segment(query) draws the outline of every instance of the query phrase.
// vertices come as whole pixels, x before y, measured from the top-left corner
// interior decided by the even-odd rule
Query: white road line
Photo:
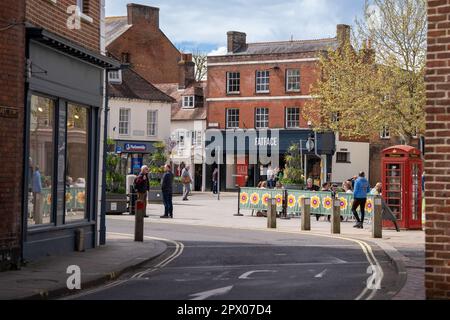
[[[339,262],[333,261],[326,262],[315,262],[293,263],[287,263],[281,264],[277,263],[269,264],[263,264],[241,265],[219,265],[211,266],[207,265],[203,266],[190,266],[170,267],[166,268],[169,270],[188,269],[209,269],[207,268],[216,269],[224,269],[245,268],[278,267],[304,266],[321,266],[332,265],[337,266],[345,264]],[[360,261],[356,262],[346,262],[345,265],[352,265],[367,264],[367,261]]]
[[[255,271],[250,271],[243,274],[239,277],[237,278],[240,279],[250,279],[249,276],[255,273],[275,273],[278,271],[270,270],[253,270]]]
[[[327,273],[328,269],[323,270],[321,273],[320,273],[316,275],[315,274],[315,278],[323,278],[323,276]]]

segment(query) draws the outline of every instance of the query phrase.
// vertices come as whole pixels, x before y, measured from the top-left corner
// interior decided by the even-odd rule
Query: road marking
[[[315,262],[293,263],[289,263],[281,264],[277,263],[271,264],[264,264],[242,265],[219,265],[211,266],[207,265],[203,266],[190,266],[170,267],[166,268],[169,270],[186,269],[209,269],[207,268],[216,269],[223,269],[246,268],[270,267],[272,267],[308,266],[318,266],[335,265],[333,266],[346,264],[348,265],[352,265],[367,264],[367,261],[349,262],[344,263],[333,261],[328,261],[326,262]]]
[[[320,273],[316,275],[315,274],[315,278],[323,278],[323,276],[327,273],[327,269],[324,270]]]
[[[182,254],[184,246],[181,242],[174,241],[168,239],[145,236],[144,235],[144,239],[160,241],[171,243],[175,245],[175,249],[174,253],[167,258],[162,261],[157,265],[153,267],[143,271],[135,274],[130,279],[115,281],[101,287],[97,288],[61,299],[62,300],[70,300],[84,296],[89,295],[109,289],[123,284],[133,279],[140,278],[138,279],[148,280],[148,278],[143,278],[143,276],[155,271],[165,266],[178,257]],[[106,233],[117,236],[122,236],[132,238],[135,236],[132,234],[128,234],[108,232]]]
[[[241,275],[238,279],[252,279],[248,277],[255,273],[275,273],[278,271],[270,270],[253,270],[255,271],[250,271],[245,273]]]
[[[227,286],[229,287],[225,287],[211,290],[198,293],[189,295],[190,296],[195,298],[189,300],[204,300],[211,297],[215,296],[224,295],[228,293],[234,287],[232,286]]]

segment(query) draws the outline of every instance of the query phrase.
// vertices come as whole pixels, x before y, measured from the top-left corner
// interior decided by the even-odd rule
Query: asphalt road
[[[177,225],[164,223],[146,224],[146,236],[169,239],[169,250],[162,256],[139,269],[123,276],[117,281],[96,289],[84,292],[72,297],[73,299],[92,300],[114,299],[127,300],[280,300],[324,300],[389,299],[399,291],[398,275],[395,268],[383,251],[375,246],[368,248],[365,244],[346,240],[315,236],[290,234],[278,232],[251,231],[231,229]],[[132,236],[134,225],[128,221],[108,220],[108,232]],[[376,280],[369,281],[369,289],[367,285],[369,277],[375,277],[367,272],[371,265],[379,266],[382,270],[373,267],[379,279],[382,273],[381,286],[376,291]]]

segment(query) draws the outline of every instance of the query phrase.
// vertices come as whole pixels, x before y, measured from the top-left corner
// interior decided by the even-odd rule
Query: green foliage
[[[153,144],[155,151],[150,157],[150,163],[149,167],[150,177],[150,186],[155,187],[160,186],[160,181],[161,177],[164,172],[164,165],[166,164],[168,157],[166,150],[166,146],[164,142],[156,142]]]
[[[114,153],[108,153],[106,160],[106,165],[107,169],[106,176],[106,191],[110,193],[122,194],[126,194],[126,180],[125,176],[118,171],[118,166],[120,161],[120,157]]]
[[[304,174],[302,169],[301,171],[302,159],[300,152],[299,145],[297,144],[292,144],[289,148],[285,156],[286,164],[284,171],[283,180],[282,178],[281,183],[285,185],[288,184],[299,185],[304,184]]]

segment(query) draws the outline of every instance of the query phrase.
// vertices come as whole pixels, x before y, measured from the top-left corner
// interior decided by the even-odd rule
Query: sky
[[[343,24],[354,25],[355,17],[361,15],[364,5],[364,0],[229,0],[222,1],[203,0],[106,0],[106,16],[126,16],[126,4],[131,2],[160,8],[160,28],[179,49],[186,52],[200,51],[210,54],[217,54],[226,53],[226,31],[241,31],[247,33],[247,42],[282,41],[293,39],[298,40],[303,40],[334,37],[336,33],[336,24]]]

